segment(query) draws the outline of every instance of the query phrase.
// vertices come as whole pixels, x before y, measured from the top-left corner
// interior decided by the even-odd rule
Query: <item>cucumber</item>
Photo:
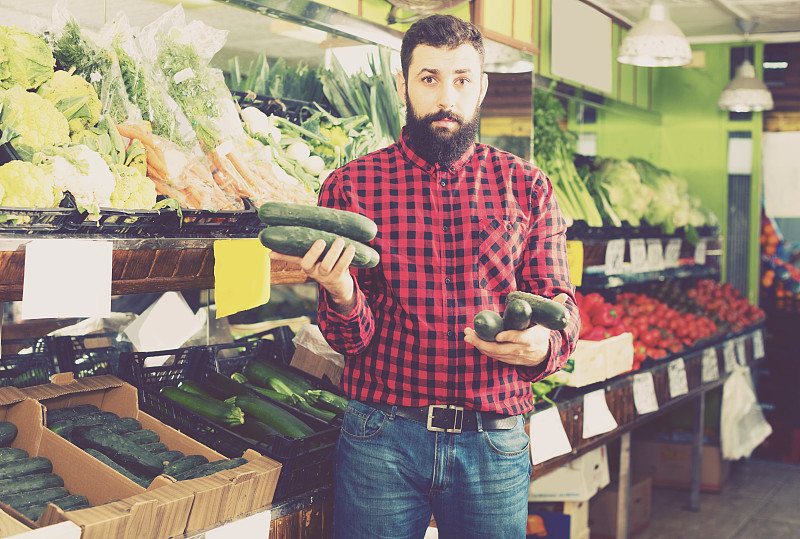
[[[71,494],[66,496],[45,504],[39,504],[17,509],[20,513],[35,522],[40,518],[46,508],[50,503],[54,504],[65,511],[76,510],[80,508],[84,508],[90,506],[86,497],[80,494]]]
[[[247,459],[240,457],[236,458],[226,459],[210,462],[195,467],[174,478],[180,481],[189,479],[207,476],[220,471],[238,467],[247,463]]]
[[[181,451],[175,450],[167,450],[155,455],[161,460],[165,467],[181,458],[185,456]]]
[[[51,409],[46,410],[47,423],[48,425],[52,422],[62,419],[68,419],[74,416],[83,415],[99,412],[100,411],[98,407],[92,404],[83,404],[75,406]]]
[[[34,474],[48,473],[52,472],[52,464],[50,460],[44,457],[37,457],[23,458],[0,464],[0,479],[16,478]]]
[[[245,395],[231,398],[230,401],[243,410],[247,414],[252,415],[259,420],[279,430],[281,433],[293,438],[300,438],[308,436],[315,432],[304,422],[279,406],[268,402],[260,398],[253,396]]]
[[[9,446],[12,441],[16,438],[18,431],[17,427],[12,423],[8,421],[0,421],[0,447],[5,447]]]
[[[67,419],[72,422],[74,427],[85,427],[109,424],[119,419],[117,415],[111,412],[101,411],[91,413],[74,415]]]
[[[176,478],[180,475],[187,471],[209,462],[206,456],[194,454],[192,455],[188,455],[171,463],[164,467],[163,474]]]
[[[158,433],[150,429],[143,429],[139,430],[126,433],[121,435],[128,440],[140,445],[159,442],[160,440]]]
[[[262,230],[258,235],[262,245],[279,253],[295,256],[304,256],[313,243],[320,239],[325,240],[326,246],[321,255],[325,255],[335,239],[342,238],[345,243],[345,247],[352,245],[357,249],[350,266],[361,268],[373,268],[379,263],[379,254],[371,247],[363,243],[331,233],[306,227],[294,226],[271,226]]]
[[[95,449],[106,455],[112,460],[137,475],[152,477],[159,474],[163,469],[163,465],[159,459],[135,443],[128,440],[121,435],[109,431],[99,426],[93,427],[77,427],[72,431],[71,441],[83,449]]]
[[[130,417],[121,417],[115,421],[105,424],[104,427],[110,431],[119,434],[125,434],[142,429],[142,425],[137,419]]]
[[[155,455],[157,455],[166,451],[169,451],[169,448],[162,442],[154,442],[152,443],[140,444],[140,447]]]
[[[58,499],[69,495],[68,489],[61,487],[53,487],[51,488],[46,488],[14,494],[0,496],[0,501],[16,509],[27,507],[33,505],[45,504]]]
[[[34,474],[21,477],[0,480],[0,498],[5,495],[14,494],[22,492],[47,488],[63,486],[64,484],[63,480],[59,475],[51,473],[43,473],[39,474]]]
[[[310,390],[303,395],[312,405],[338,414],[345,412],[349,401],[345,398],[325,390]]]
[[[525,292],[519,291],[511,291],[506,298],[506,305],[514,299],[521,299],[526,301],[530,304],[532,309],[531,322],[545,327],[552,330],[561,330],[565,328],[569,320],[569,312],[565,306],[553,300]]]
[[[310,390],[317,389],[302,377],[288,369],[274,363],[260,360],[251,360],[244,365],[242,372],[252,384],[265,388],[269,387],[268,378],[277,378],[282,380],[293,392],[301,395]]]
[[[234,426],[243,424],[244,420],[244,414],[240,409],[225,402],[189,393],[172,386],[165,386],[160,391],[161,395],[183,406],[201,416],[221,425]]]
[[[28,452],[24,449],[11,447],[4,448],[0,448],[0,463],[3,463],[21,459],[28,458],[29,456]]]
[[[485,341],[494,342],[496,337],[503,329],[503,319],[499,314],[491,310],[483,310],[475,315],[473,319],[473,328],[478,337]]]
[[[527,301],[520,299],[516,299],[507,303],[505,309],[503,316],[503,330],[522,330],[526,329],[530,326],[532,313],[532,307]]]
[[[365,216],[349,211],[303,204],[280,202],[265,202],[259,207],[258,214],[261,221],[268,225],[302,226],[322,230],[347,237],[354,240],[368,242],[375,238],[378,230],[375,222]]]
[[[60,436],[68,438],[75,425],[71,419],[61,419],[50,424],[49,429]]]
[[[84,450],[85,452],[108,466],[134,482],[147,489],[151,481],[145,478],[133,473],[129,470],[113,461],[109,457],[97,450],[89,448]]]

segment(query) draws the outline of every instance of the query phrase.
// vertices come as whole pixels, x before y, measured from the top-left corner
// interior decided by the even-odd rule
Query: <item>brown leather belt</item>
[[[517,423],[517,417],[498,414],[491,412],[480,412],[472,410],[465,410],[462,406],[448,405],[432,405],[418,408],[414,407],[396,406],[384,403],[377,403],[369,402],[365,404],[387,413],[391,413],[393,408],[396,416],[412,420],[426,425],[428,430],[438,432],[459,433],[463,431],[478,431],[478,414],[480,414],[482,430],[508,430],[514,428]]]

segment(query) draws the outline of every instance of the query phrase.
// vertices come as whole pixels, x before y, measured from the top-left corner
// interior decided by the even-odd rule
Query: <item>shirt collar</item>
[[[417,154],[410,145],[407,128],[404,126],[402,129],[399,144],[401,151],[409,161],[430,174],[434,173],[437,169],[442,170],[439,164],[431,164]],[[466,165],[471,159],[475,151],[475,144],[473,143],[468,148],[461,157],[451,164],[447,171],[451,173],[456,173]]]

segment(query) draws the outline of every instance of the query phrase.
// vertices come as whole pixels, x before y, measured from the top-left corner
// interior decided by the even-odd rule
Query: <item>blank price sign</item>
[[[679,358],[671,361],[668,367],[669,388],[671,398],[673,398],[688,393],[688,382],[685,367],[685,363],[683,358]]]
[[[659,238],[647,238],[647,266],[649,271],[659,271],[665,269],[663,244]]]
[[[763,334],[763,330],[760,329],[755,331],[752,335],[753,346],[754,352],[754,359],[758,360],[765,357],[765,352]]]
[[[634,402],[636,410],[639,415],[644,415],[658,410],[658,405],[652,372],[634,373],[633,384],[633,390]]]
[[[648,267],[647,262],[647,246],[643,238],[635,238],[629,240],[629,244],[631,264],[632,271],[637,272],[642,272],[647,271]]]
[[[625,252],[625,239],[615,239],[608,241],[605,254],[605,273],[609,275],[622,273],[623,269],[624,256]]]
[[[707,348],[703,351],[702,358],[702,364],[701,379],[702,383],[713,382],[719,378],[718,358],[716,349],[712,347],[713,348]]]
[[[682,244],[682,240],[679,238],[672,238],[668,240],[664,253],[664,263],[666,268],[675,268],[679,266],[679,260]]]
[[[734,343],[732,339],[727,339],[723,344],[723,352],[724,366],[725,372],[732,372],[736,365],[736,354],[734,346]]]

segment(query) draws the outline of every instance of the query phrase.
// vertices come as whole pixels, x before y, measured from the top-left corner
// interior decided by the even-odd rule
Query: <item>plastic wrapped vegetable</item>
[[[26,91],[22,86],[16,85],[2,94],[2,110],[0,110],[0,130],[12,129],[20,135],[12,139],[11,143],[24,159],[30,161],[34,152],[45,146],[64,144],[69,143],[69,125],[63,114],[59,112],[54,104],[35,93]]]
[[[53,75],[55,63],[53,55],[47,44],[41,37],[15,26],[0,27],[0,89],[6,89],[18,84],[25,89],[35,89]]]

